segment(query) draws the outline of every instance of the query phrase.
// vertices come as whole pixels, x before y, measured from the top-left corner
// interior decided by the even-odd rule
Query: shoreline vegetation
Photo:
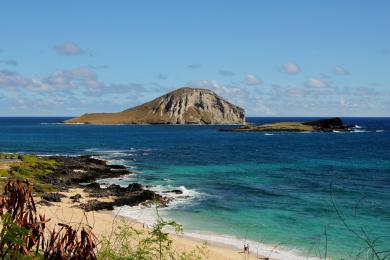
[[[223,259],[272,259],[241,252],[236,248],[216,243],[208,244],[204,241],[185,237],[182,233],[182,227],[173,221],[163,220],[158,214],[158,208],[167,206],[172,199],[149,190],[137,183],[133,183],[124,188],[117,185],[112,185],[106,188],[102,188],[95,181],[99,179],[118,177],[132,173],[123,166],[119,165],[108,165],[105,161],[85,156],[72,157],[64,156],[40,156],[23,154],[11,154],[1,153],[0,158],[0,189],[5,191],[1,197],[6,201],[13,201],[12,197],[18,197],[18,202],[11,208],[3,209],[2,222],[3,234],[13,234],[12,240],[8,245],[22,241],[34,240],[38,243],[27,250],[19,246],[13,248],[12,254],[22,255],[40,259],[47,259],[48,255],[60,254],[61,243],[69,242],[69,233],[73,234],[76,243],[65,252],[67,258],[72,259],[72,254],[81,253],[74,248],[83,247],[80,243],[88,237],[89,249],[94,251],[87,259]],[[152,226],[147,226],[130,219],[114,215],[112,211],[114,207],[124,205],[142,205],[146,207],[156,207],[157,222]],[[7,214],[15,215],[26,214],[35,218],[33,222],[24,222],[20,227],[13,224],[21,220],[11,218]],[[33,227],[39,227],[40,237],[28,237],[37,231]],[[39,242],[46,246],[39,249]],[[15,214],[12,212],[25,212]],[[167,233],[166,229],[172,232]]]

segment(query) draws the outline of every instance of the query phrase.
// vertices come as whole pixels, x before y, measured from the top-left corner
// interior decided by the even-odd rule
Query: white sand
[[[48,228],[51,229],[55,223],[77,224],[80,223],[88,224],[93,227],[94,234],[99,238],[104,235],[108,236],[111,232],[114,224],[120,217],[116,216],[110,211],[101,211],[85,212],[79,208],[74,207],[80,203],[73,203],[69,197],[76,194],[80,194],[83,198],[79,202],[85,202],[91,199],[82,189],[71,189],[67,192],[61,192],[68,198],[63,198],[61,202],[55,203],[51,206],[38,206],[39,213],[43,213],[52,220],[48,224]],[[244,259],[263,259],[254,257],[256,256],[242,253],[238,249],[220,244],[208,244],[208,259],[222,260],[229,259],[233,260]],[[196,248],[196,246],[202,246],[203,242],[201,239],[191,239],[182,235],[170,234],[173,241],[173,246],[176,251],[189,251]],[[126,221],[138,230],[144,229],[143,225],[132,220],[126,218]],[[111,198],[106,198],[104,199],[98,199],[108,201],[113,199]]]

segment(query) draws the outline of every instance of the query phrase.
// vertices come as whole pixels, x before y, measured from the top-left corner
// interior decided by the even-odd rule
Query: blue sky
[[[77,115],[87,112],[118,111],[134,106],[182,86],[189,86],[210,88],[230,101],[245,108],[247,116],[390,116],[390,1],[227,1],[219,1],[3,1],[0,5],[0,116],[42,116]]]

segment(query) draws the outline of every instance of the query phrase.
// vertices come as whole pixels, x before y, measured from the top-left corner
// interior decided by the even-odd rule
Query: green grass
[[[58,163],[54,160],[47,158],[34,155],[5,154],[0,154],[0,159],[19,159],[20,161],[15,162],[11,164],[9,170],[1,169],[0,172],[0,187],[3,187],[8,178],[15,179],[21,179],[23,180],[28,179],[33,185],[34,191],[38,193],[45,192],[52,192],[57,190],[56,188],[39,180],[39,176],[45,175],[53,173],[53,172],[58,165]]]
[[[18,159],[20,155],[11,153],[0,153],[0,159]]]
[[[5,169],[0,169],[0,177],[8,177],[9,175],[9,171]]]
[[[303,123],[299,122],[280,122],[278,123],[267,124],[259,125],[247,125],[241,128],[235,129],[237,131],[315,131],[316,129],[311,125],[307,125]]]

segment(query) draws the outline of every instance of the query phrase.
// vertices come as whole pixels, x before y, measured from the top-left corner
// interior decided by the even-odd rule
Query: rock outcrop
[[[331,118],[327,119],[322,119],[313,121],[303,122],[280,122],[267,124],[257,125],[253,125],[249,124],[238,128],[221,129],[221,131],[248,131],[259,132],[272,131],[306,132],[304,131],[313,132],[319,131],[321,132],[344,131],[351,131],[351,127],[343,124],[342,120],[339,118]]]
[[[245,114],[243,109],[230,103],[210,90],[205,89],[185,87],[181,88],[157,98],[151,101],[135,107],[116,113],[103,113],[85,114],[79,117],[73,118],[65,121],[65,123],[79,123],[102,124],[245,124]]]
[[[128,171],[125,166],[119,165],[110,165],[105,161],[87,156],[79,156],[75,157],[67,156],[51,156],[50,159],[55,161],[56,165],[50,168],[51,173],[42,175],[38,178],[43,182],[60,191],[66,191],[72,188],[82,188],[87,195],[84,201],[81,201],[82,197],[79,193],[69,197],[73,202],[86,211],[97,210],[113,210],[114,207],[126,205],[133,206],[141,204],[148,207],[154,203],[160,207],[166,207],[172,199],[148,189],[137,183],[132,183],[125,187],[113,184],[104,189],[95,180],[100,179],[113,178],[125,175],[132,174],[132,172]],[[50,193],[47,192],[42,194],[40,204],[49,205],[53,202],[60,202],[65,196],[58,192]],[[110,201],[103,200],[111,197]]]
[[[343,124],[342,120],[340,118],[336,117],[337,118],[322,119],[313,121],[305,122],[302,124],[312,126],[316,129],[322,131],[327,131],[340,130],[338,131],[344,130],[348,130],[349,127]]]

